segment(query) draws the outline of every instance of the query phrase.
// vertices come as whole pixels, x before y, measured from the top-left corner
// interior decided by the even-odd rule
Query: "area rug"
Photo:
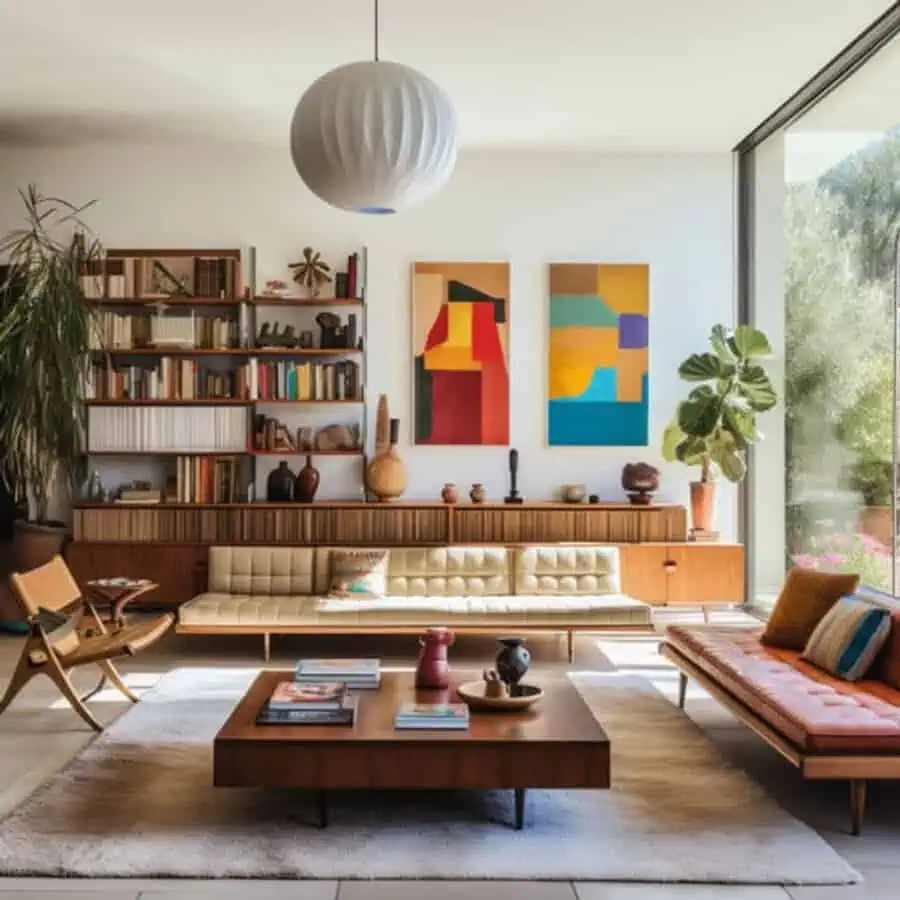
[[[217,789],[212,787],[211,740],[253,677],[252,670],[179,669],[165,676],[158,685],[0,825],[0,869],[6,874],[102,877],[167,877],[617,880],[800,884],[841,884],[860,878],[817,833],[790,816],[744,774],[726,763],[691,721],[644,680],[613,674],[584,675],[573,678],[586,701],[612,739],[612,791],[530,791],[525,831],[511,829],[510,792],[339,793],[332,799],[330,828],[317,828],[315,800],[305,792]]]

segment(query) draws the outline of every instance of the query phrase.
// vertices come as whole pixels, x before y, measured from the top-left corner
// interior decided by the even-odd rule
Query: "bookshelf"
[[[201,502],[216,505],[265,501],[267,473],[281,461],[311,457],[346,458],[353,474],[341,463],[321,467],[322,487],[334,494],[351,480],[352,499],[364,499],[365,441],[367,436],[365,249],[349,258],[359,285],[342,284],[356,296],[308,298],[257,293],[255,249],[110,249],[102,265],[81,273],[83,288],[97,310],[98,330],[91,349],[92,366],[86,384],[88,462],[106,489],[131,488],[129,507],[148,505]],[[272,323],[261,342],[263,323]],[[341,311],[317,320],[319,313]]]

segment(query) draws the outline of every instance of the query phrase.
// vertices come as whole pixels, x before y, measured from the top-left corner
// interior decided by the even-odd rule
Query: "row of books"
[[[88,399],[117,400],[181,400],[204,399],[234,399],[239,380],[235,373],[214,371],[202,366],[195,360],[163,357],[153,367],[97,365],[91,367],[87,381],[85,394]]]
[[[223,316],[206,315],[170,316],[143,314],[132,314],[103,311],[98,315],[90,336],[90,348],[94,350],[124,350],[158,346],[162,347],[175,345],[209,349],[230,349],[239,345],[239,326],[236,319]]]
[[[361,398],[361,380],[359,363],[348,360],[330,363],[295,362],[291,361],[266,362],[253,358],[240,368],[237,389],[240,396],[245,396],[252,400],[280,399],[291,400],[354,400]]]
[[[336,272],[334,284],[336,298],[359,298],[362,287],[365,283],[365,259],[361,258],[359,253],[353,253],[348,256],[346,272]]]
[[[89,408],[88,429],[88,450],[93,453],[112,452],[128,452],[179,451],[184,454],[242,452],[246,451],[248,436],[248,422],[247,409],[243,407],[192,407],[102,406]]]
[[[233,457],[207,456],[177,456],[176,461],[175,489],[171,498],[178,503],[196,503],[205,504],[234,502],[236,498],[238,470],[238,461]],[[132,500],[134,504],[140,501]]]
[[[117,257],[83,263],[79,275],[79,282],[87,299],[121,299],[139,297],[149,299],[164,299],[172,295],[207,297],[229,299],[235,297],[240,274],[238,260],[231,257],[208,257],[161,256],[157,257]]]

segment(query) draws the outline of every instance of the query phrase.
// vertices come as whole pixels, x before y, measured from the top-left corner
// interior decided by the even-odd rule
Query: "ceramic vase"
[[[305,465],[297,474],[295,484],[295,495],[294,499],[299,502],[309,503],[314,500],[320,481],[320,472],[312,465],[311,456],[307,455]]]
[[[691,517],[693,530],[701,532],[712,530],[714,505],[715,505],[715,482],[691,482],[690,487]]]
[[[442,487],[441,495],[442,501],[446,504],[456,504],[459,500],[459,492],[455,483],[447,483]]]
[[[482,483],[474,483],[469,494],[472,503],[476,504],[480,504],[484,502],[486,497],[486,492]]]
[[[366,477],[368,488],[379,502],[389,502],[399,499],[405,491],[406,483],[406,471],[402,460],[397,453],[396,448],[399,430],[399,419],[390,419],[390,441],[388,447],[371,461],[367,469]]]
[[[518,683],[527,671],[531,660],[531,654],[525,646],[525,639],[520,637],[506,637],[497,639],[502,646],[496,657],[495,667],[502,681],[508,685],[510,697],[518,696]]]
[[[276,469],[271,471],[267,480],[267,501],[272,502],[285,502],[294,500],[295,484],[296,480],[286,461],[281,461]]]
[[[448,649],[454,642],[455,636],[448,628],[428,628],[423,636],[419,640],[421,649],[416,670],[415,685],[419,688],[427,688],[442,689],[449,686],[450,668],[448,660]]]

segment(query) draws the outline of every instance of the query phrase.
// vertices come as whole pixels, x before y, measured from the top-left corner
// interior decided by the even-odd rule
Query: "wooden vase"
[[[390,502],[399,499],[404,493],[406,486],[406,473],[404,465],[396,450],[399,430],[399,419],[390,419],[390,441],[387,449],[377,455],[369,464],[367,468],[366,479],[369,490],[379,502]]]
[[[690,498],[692,526],[694,531],[703,532],[711,531],[715,501],[715,482],[690,482]]]

